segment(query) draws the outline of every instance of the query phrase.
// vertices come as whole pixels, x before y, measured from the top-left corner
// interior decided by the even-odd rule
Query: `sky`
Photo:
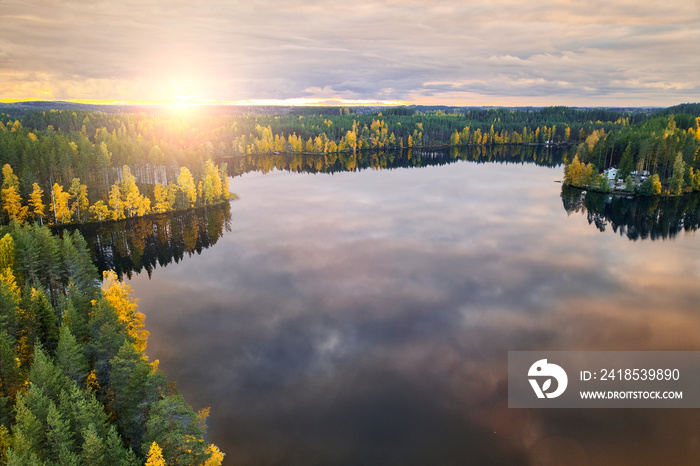
[[[176,0],[72,1],[62,0],[0,0],[0,100],[68,100],[98,102],[228,103],[232,102],[271,103],[343,102],[348,103],[400,103],[434,105],[488,105],[665,106],[700,101],[700,0],[468,0],[394,0],[345,2],[334,0],[236,0],[232,1]]]

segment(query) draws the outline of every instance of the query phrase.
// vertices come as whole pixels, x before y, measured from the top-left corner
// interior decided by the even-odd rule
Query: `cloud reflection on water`
[[[551,464],[558,459],[569,464],[645,464],[661,458],[679,465],[700,459],[700,428],[696,410],[517,410],[505,408],[507,350],[700,350],[698,260],[687,252],[695,237],[681,234],[674,242],[636,242],[592,230],[583,217],[565,215],[559,195],[561,172],[541,167],[460,163],[422,169],[312,175],[282,173],[250,174],[234,179],[232,187],[242,198],[232,204],[232,230],[212,248],[158,272],[151,280],[143,274],[132,279],[151,333],[148,350],[196,407],[212,405],[211,439],[227,453],[228,464],[521,464]]]

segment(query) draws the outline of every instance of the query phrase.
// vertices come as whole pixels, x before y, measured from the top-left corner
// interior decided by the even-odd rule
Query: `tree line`
[[[49,229],[35,224],[22,226],[14,222],[0,231],[0,463],[11,465],[141,465],[145,464],[220,465],[224,454],[204,440],[208,410],[194,412],[160,370],[157,361],[149,361],[145,353],[148,333],[144,328],[144,315],[140,313],[130,287],[119,280],[113,271],[104,271],[101,281],[91,260],[86,242],[78,232],[53,235]]]
[[[320,153],[353,152],[360,150],[476,145],[531,144],[567,144],[582,141],[595,130],[623,127],[642,117],[642,111],[622,110],[583,110],[564,107],[542,109],[511,110],[507,109],[469,110],[451,113],[440,110],[421,112],[406,108],[383,109],[374,113],[310,114],[260,115],[234,118],[222,131],[221,147],[236,154],[257,154],[275,152],[298,153]]]
[[[280,113],[230,115],[214,110],[185,115],[168,114],[164,112],[114,113],[67,109],[29,112],[17,118],[0,114],[0,164],[13,170],[2,181],[7,194],[3,215],[6,220],[26,218],[60,224],[88,220],[115,219],[200,205],[217,199],[225,168],[209,162],[232,156],[274,154],[352,154],[369,150],[516,145],[577,145],[579,162],[591,163],[595,160],[600,169],[620,163],[629,144],[631,165],[651,166],[658,172],[662,183],[671,176],[677,152],[683,152],[683,161],[689,169],[689,155],[695,143],[688,136],[695,119],[686,112],[697,112],[696,105],[679,106],[674,118],[670,116],[673,108],[655,112],[639,109],[584,109],[567,107],[467,109],[404,107],[357,111],[346,108],[308,108],[286,109]],[[671,118],[676,122],[668,140],[664,134]],[[656,134],[651,138],[639,138],[640,131]],[[224,198],[228,190],[221,189]]]
[[[111,185],[115,174],[109,169],[128,165],[139,181],[153,185],[162,177],[174,181],[176,167],[187,166],[197,178],[201,178],[204,160],[238,154],[256,154],[276,152],[299,153],[328,153],[387,148],[436,147],[463,145],[578,143],[596,130],[609,130],[635,123],[647,115],[646,111],[629,109],[580,109],[564,107],[513,109],[496,108],[492,109],[419,110],[411,107],[388,108],[359,112],[345,108],[300,107],[284,110],[277,114],[249,114],[230,116],[213,110],[186,116],[168,115],[161,112],[132,114],[122,113],[89,112],[84,110],[52,110],[26,113],[19,120],[0,114],[0,122],[12,133],[19,131],[25,136],[17,140],[0,134],[0,161],[25,174],[27,191],[33,182],[44,177],[43,187],[59,178],[65,183],[77,176],[89,185]],[[30,131],[39,141],[33,146],[26,140]]]
[[[565,183],[576,187],[586,187],[605,192],[610,191],[611,187],[607,176],[600,172],[610,168],[616,168],[616,179],[623,181],[624,190],[650,195],[662,194],[673,195],[700,190],[700,106],[684,106],[683,109],[695,110],[695,114],[670,114],[654,117],[637,124],[607,132],[603,129],[597,130],[590,134],[575,149],[572,160],[565,168]]]
[[[459,161],[511,163],[533,163],[539,165],[553,167],[560,166],[563,162],[564,149],[555,147],[537,146],[477,146],[471,147],[461,146],[459,147],[426,149],[416,148],[403,150],[395,149],[341,153],[318,154],[312,153],[277,153],[239,156],[230,158],[227,164],[230,176],[235,177],[250,172],[259,172],[266,173],[276,170],[304,173],[333,173],[369,169],[380,170],[450,164]]]
[[[175,169],[161,160],[158,165],[148,163],[137,173],[127,163],[119,167],[111,165],[112,155],[106,142],[92,143],[83,136],[83,132],[75,133],[56,132],[52,128],[34,133],[16,120],[10,126],[0,122],[0,162],[5,162],[2,166],[2,189],[0,193],[0,202],[4,219],[21,223],[27,220],[59,225],[75,222],[117,220],[214,203],[229,197],[225,165],[217,166],[208,158],[200,161],[194,175],[186,165]],[[84,174],[86,182],[74,175],[78,173]],[[150,152],[158,152],[157,146],[153,146]]]

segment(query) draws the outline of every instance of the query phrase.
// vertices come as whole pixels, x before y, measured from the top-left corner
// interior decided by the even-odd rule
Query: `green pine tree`
[[[82,350],[67,325],[61,325],[56,354],[56,361],[63,374],[81,386],[83,386],[88,374],[88,362],[84,355]]]

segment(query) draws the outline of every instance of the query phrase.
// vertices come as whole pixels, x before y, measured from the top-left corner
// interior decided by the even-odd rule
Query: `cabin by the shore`
[[[603,172],[608,181],[610,189],[617,190],[626,190],[627,188],[625,179],[618,178],[619,169],[610,167]],[[650,175],[650,171],[633,171],[629,173],[634,186],[637,186],[648,179]]]

